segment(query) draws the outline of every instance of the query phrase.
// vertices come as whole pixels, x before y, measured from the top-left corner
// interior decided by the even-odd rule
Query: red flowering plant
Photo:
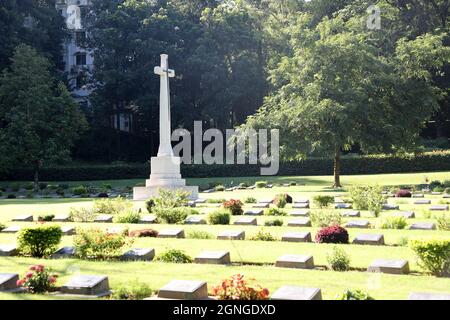
[[[222,204],[224,208],[230,210],[233,216],[234,215],[242,215],[243,213],[243,208],[242,210],[243,204],[240,200],[230,199],[232,200],[226,201]]]
[[[412,197],[412,193],[408,190],[404,189],[400,189],[402,190],[397,191],[396,196],[398,198],[410,198]]]
[[[27,291],[31,293],[44,293],[53,290],[57,279],[57,275],[51,273],[42,265],[32,265],[29,269],[25,276],[17,281],[17,285],[24,288]]]
[[[340,243],[345,244],[349,243],[349,236],[348,231],[344,228],[338,225],[332,225],[334,226],[325,227],[319,230],[316,235],[315,239],[317,243]]]
[[[244,280],[244,276],[240,274],[236,274],[227,279],[223,280],[221,284],[217,286],[212,288],[213,295],[219,300],[267,300],[269,297],[269,292],[267,288],[263,288],[259,285],[254,283],[256,279],[250,279],[250,282]]]

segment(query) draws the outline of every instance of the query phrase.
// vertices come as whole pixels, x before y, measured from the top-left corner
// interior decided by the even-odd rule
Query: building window
[[[85,66],[87,64],[86,61],[86,54],[84,53],[77,53],[76,56],[76,65],[79,66]]]

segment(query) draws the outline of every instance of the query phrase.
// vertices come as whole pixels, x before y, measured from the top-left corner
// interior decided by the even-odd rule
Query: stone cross
[[[171,144],[171,127],[170,104],[170,93],[169,78],[175,77],[175,71],[168,68],[168,54],[161,54],[161,66],[154,67],[154,73],[160,76],[160,143],[158,153],[158,157],[173,157],[173,152]]]

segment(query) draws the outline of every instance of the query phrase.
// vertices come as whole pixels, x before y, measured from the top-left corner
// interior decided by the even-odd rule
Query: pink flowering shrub
[[[17,285],[23,288],[30,293],[44,293],[53,290],[57,279],[57,275],[52,275],[47,271],[43,265],[32,265],[29,269],[25,276],[17,281]]]
[[[212,288],[213,295],[219,300],[267,300],[269,297],[269,292],[267,288],[263,288],[259,285],[254,283],[255,279],[250,279],[251,282],[244,280],[244,275],[237,274],[227,279],[223,280],[221,284],[217,286]]]

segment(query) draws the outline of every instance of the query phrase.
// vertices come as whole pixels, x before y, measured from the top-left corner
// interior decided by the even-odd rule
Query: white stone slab
[[[384,204],[382,208],[382,210],[399,210],[399,205],[393,204]]]
[[[128,251],[121,256],[121,260],[134,261],[151,261],[154,259],[155,255],[155,250],[152,248],[135,248]]]
[[[431,222],[419,222],[411,224],[409,229],[412,230],[436,230],[436,224]]]
[[[288,221],[288,226],[293,227],[311,227],[311,220],[308,218],[295,218],[297,219],[292,219]]]
[[[310,255],[283,255],[277,259],[275,266],[277,267],[288,268],[313,269],[314,267],[314,261],[312,256]]]
[[[270,204],[268,203],[257,203],[252,206],[254,208],[269,208],[270,206]]]
[[[63,235],[68,236],[75,235],[76,233],[76,229],[74,227],[68,226],[65,226],[61,227],[61,228]]]
[[[12,244],[10,245],[0,245],[0,256],[16,256],[18,253],[17,246]]]
[[[241,231],[227,230],[229,231],[224,231],[220,233],[217,237],[218,240],[244,240],[245,238],[245,231]]]
[[[186,217],[185,224],[196,225],[202,224],[206,224],[206,221],[202,216],[197,215]]]
[[[294,203],[292,207],[292,208],[297,209],[308,209],[310,208],[310,204],[308,203]]]
[[[264,210],[259,209],[255,210],[256,209],[250,209],[252,210],[248,210],[244,211],[244,215],[256,216],[260,216],[263,215],[264,211]]]
[[[207,199],[200,198],[198,199],[197,199],[193,202],[197,204],[202,204],[206,203]]]
[[[6,228],[1,231],[3,233],[15,233],[19,232],[22,228],[21,226],[11,226]]]
[[[310,210],[304,209],[296,209],[298,210],[293,210],[288,214],[291,216],[299,216],[306,217],[310,215]]]
[[[66,246],[57,250],[57,251],[50,257],[54,259],[67,258],[71,258],[75,256],[75,248],[70,246]]]
[[[350,220],[352,221],[348,221],[345,226],[347,228],[369,228],[370,226],[370,222],[367,220]]]
[[[70,279],[66,284],[61,287],[61,293],[65,294],[76,295],[97,296],[101,296],[110,295],[109,281],[107,276],[89,275],[79,275]]]
[[[435,293],[417,292],[413,292],[409,294],[408,300],[450,300],[450,293],[446,294],[442,293]]]
[[[359,217],[361,216],[360,211],[352,210],[351,211],[347,211],[343,212],[342,213],[341,215],[345,217],[351,217],[356,218],[354,217]]]
[[[412,194],[412,198],[424,198],[424,194],[422,193],[418,194]]]
[[[242,218],[238,218],[234,223],[234,225],[252,225],[256,226],[257,224],[257,219],[253,217],[240,217]]]
[[[282,237],[282,241],[293,242],[311,242],[311,233],[309,232],[286,232]]]
[[[113,216],[111,215],[102,214],[97,216],[94,221],[96,223],[112,223],[113,221]]]
[[[178,280],[174,280],[169,283],[159,290],[158,298],[169,299],[197,300],[206,299],[208,298],[207,286],[206,282],[200,281]]]
[[[12,221],[17,222],[32,222],[33,220],[33,215],[29,215],[27,214],[25,215],[20,215],[13,218]]]
[[[195,257],[195,263],[202,264],[229,264],[231,263],[230,254],[228,251],[204,251],[199,254],[199,255]]]
[[[449,206],[447,205],[433,205],[435,206],[431,206],[430,209],[432,211],[447,211],[449,210]]]
[[[353,242],[354,244],[369,245],[383,245],[385,244],[384,235],[380,234],[359,234],[354,238]]]
[[[296,199],[292,202],[295,204],[310,203],[310,200],[306,198],[298,198],[300,199]]]
[[[335,209],[350,209],[352,208],[352,204],[344,203],[339,203],[335,205]]]
[[[183,229],[168,229],[166,230],[159,231],[158,238],[185,238],[185,233]]]
[[[429,199],[422,199],[418,200],[415,200],[414,203],[416,205],[424,205],[431,204],[431,200]]]
[[[153,215],[144,215],[139,221],[140,224],[153,224],[157,222],[157,217]]]
[[[59,214],[55,216],[52,221],[55,222],[70,222],[70,215],[68,214]]]
[[[401,211],[403,212],[394,213],[393,216],[402,217],[406,219],[411,219],[415,218],[415,213],[411,211]]]
[[[317,288],[309,288],[294,286],[284,286],[279,289],[271,296],[271,300],[322,300],[321,290]]]
[[[5,292],[18,290],[20,288],[17,286],[17,282],[19,279],[19,275],[15,273],[0,273],[0,292]]]
[[[408,261],[404,260],[387,260],[379,259],[372,262],[368,269],[369,272],[378,272],[392,274],[408,274],[409,272],[409,265]]]

